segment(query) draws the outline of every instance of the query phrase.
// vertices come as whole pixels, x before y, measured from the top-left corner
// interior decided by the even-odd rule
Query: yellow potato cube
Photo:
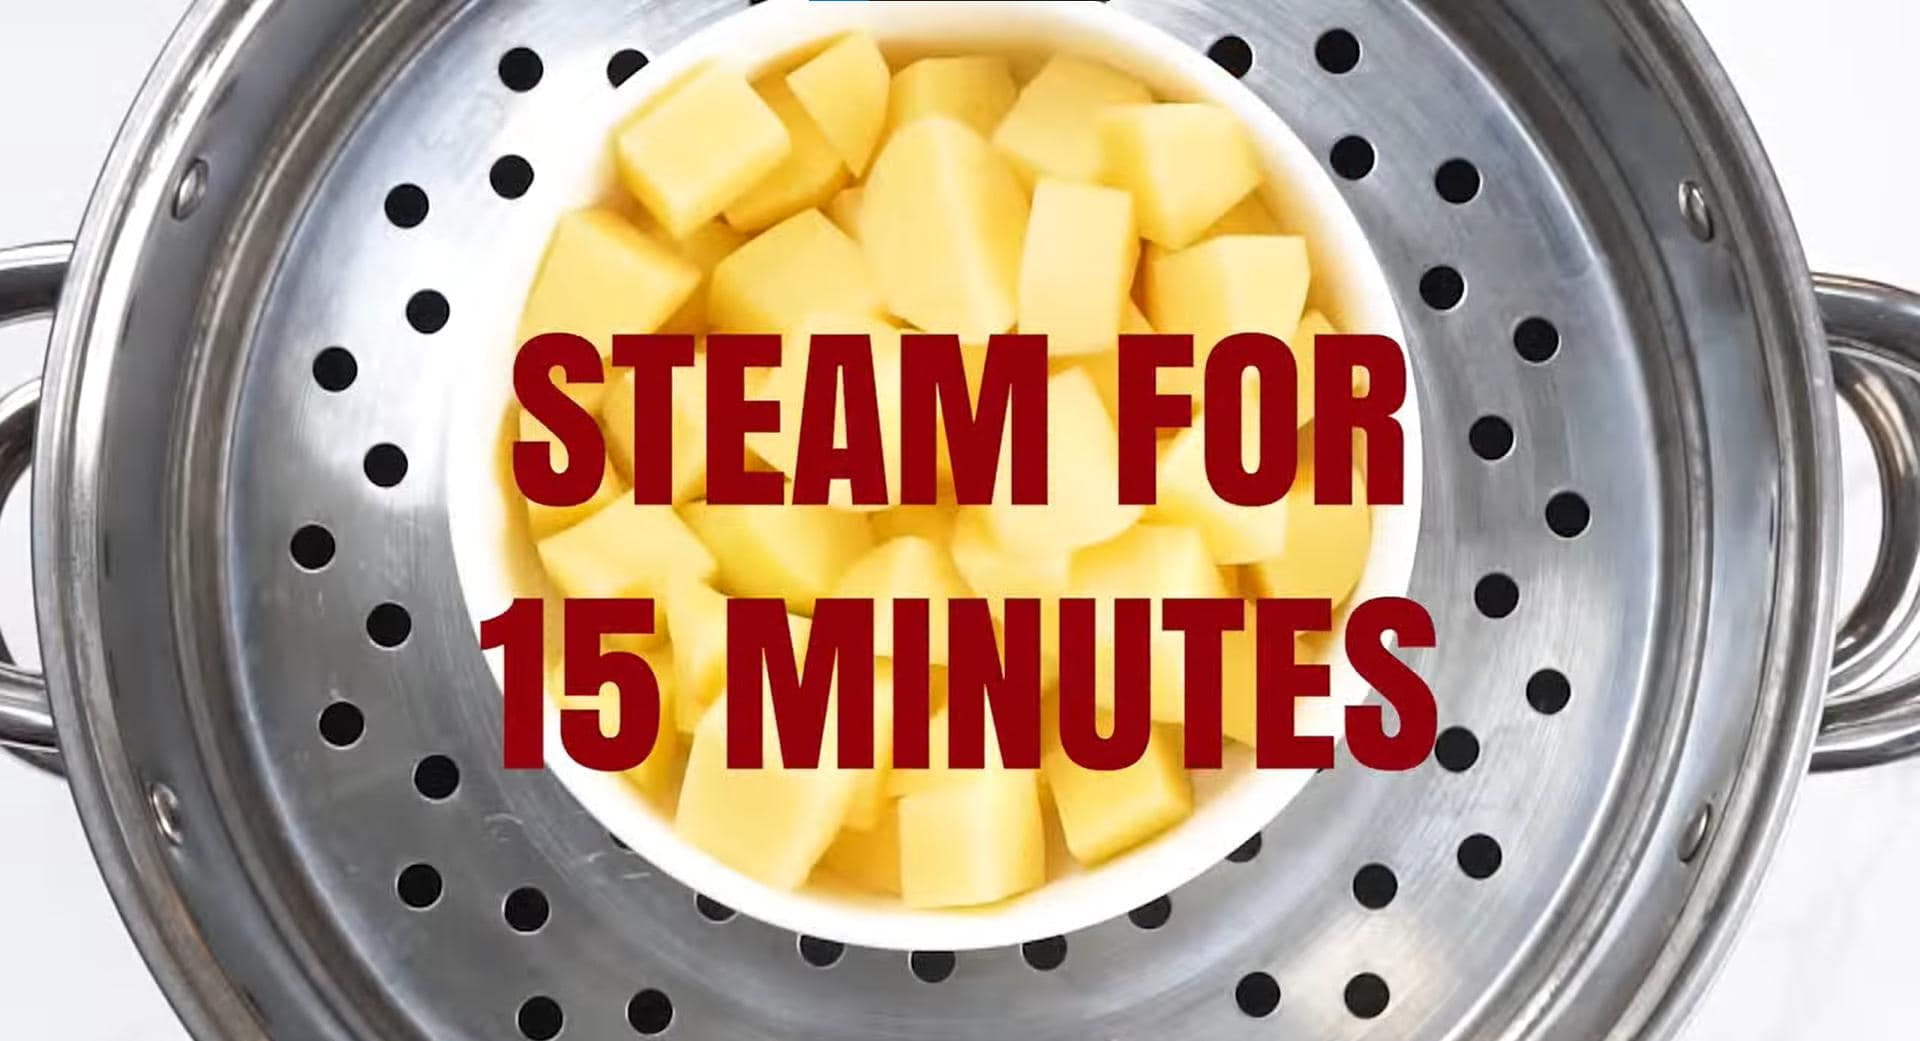
[[[1183,741],[1179,727],[1155,726],[1145,754],[1136,764],[1116,771],[1091,771],[1076,765],[1056,746],[1043,757],[1043,773],[1056,806],[1068,848],[1079,863],[1091,868],[1143,843],[1190,816],[1192,808],[1192,788],[1183,764]],[[1110,719],[1101,719],[1103,728],[1111,725]]]
[[[884,780],[882,787],[887,797],[898,798],[946,787],[983,771],[972,769],[955,769],[950,764],[950,711],[942,704],[933,713],[929,720],[928,766],[923,768],[907,768],[894,766]],[[993,719],[992,706],[988,703],[983,732],[985,770],[989,772],[1033,772],[1029,771],[1006,771]],[[938,702],[944,693],[943,685],[939,690],[930,690],[930,700]]]
[[[716,64],[701,68],[633,116],[616,131],[614,147],[622,184],[673,237],[683,237],[717,216],[774,170],[792,147],[788,131],[774,111],[740,74]]]
[[[709,298],[710,319],[716,332],[783,333],[810,316],[823,313],[879,317],[881,303],[859,246],[817,210],[804,210],[766,231],[722,261],[714,270]]]
[[[613,335],[654,333],[692,296],[701,279],[699,269],[610,210],[587,208],[560,217],[526,299],[516,336],[521,343],[541,334],[559,332],[578,334],[594,343],[603,357],[610,355]],[[601,387],[583,394],[582,401],[596,408]]]
[[[843,160],[787,85],[776,78],[761,83],[757,88],[770,107],[779,115],[791,139],[791,147],[781,164],[727,207],[723,214],[728,225],[740,232],[757,233],[799,212],[823,206],[849,182],[849,174]]]
[[[1098,117],[1110,106],[1150,103],[1152,98],[1146,87],[1130,77],[1098,63],[1064,55],[1052,58],[1023,90],[993,135],[993,144],[1010,157],[1023,177],[1032,182],[1046,176],[1090,182],[1099,180],[1105,163]]]
[[[856,185],[839,191],[828,203],[824,211],[831,221],[850,237],[857,240],[859,236],[859,213],[864,193],[863,186]]]
[[[1095,657],[1096,699],[1103,707],[1113,705],[1115,668],[1113,601],[1118,598],[1215,598],[1229,595],[1227,581],[1209,555],[1204,539],[1195,530],[1143,523],[1112,540],[1075,554],[1068,596],[1095,598]],[[1185,682],[1184,637],[1160,626],[1161,611],[1156,603],[1152,620],[1150,693],[1153,719],[1176,724],[1184,720]]]
[[[980,135],[961,122],[935,115],[908,124],[889,141],[874,164],[862,197],[859,238],[888,310],[921,330],[958,335],[963,343],[984,344],[992,334],[1007,332],[1016,320],[1019,267],[1028,214],[1028,198],[1016,176]]]
[[[1287,231],[1257,190],[1250,193],[1210,227],[1200,238],[1205,239],[1228,235],[1284,235]]]
[[[735,596],[784,597],[791,611],[810,616],[814,599],[826,594],[845,571],[872,546],[872,535],[863,515],[824,506],[730,506],[696,502],[682,507],[688,524],[718,562],[719,587]]]
[[[928,598],[928,660],[937,665],[947,665],[949,628],[945,600],[970,596],[971,591],[956,569],[945,547],[923,538],[908,536],[882,543],[851,564],[828,595],[838,598],[871,598],[874,602],[874,649],[877,656],[893,656],[893,600],[904,598]]]
[[[1024,546],[1035,556],[1053,556],[1110,539],[1135,523],[1143,508],[1119,503],[1116,430],[1088,373],[1075,367],[1050,378],[1048,386],[1048,496],[1046,504],[1021,505],[1012,503],[1012,452],[1002,452],[994,503],[983,508],[983,517],[992,538],[1000,544]]]
[[[780,426],[778,431],[749,433],[747,447],[773,468],[793,477],[804,415],[804,397],[813,334],[867,334],[870,338],[883,463],[889,503],[898,498],[901,472],[901,332],[879,320],[864,316],[842,317],[814,315],[804,319],[784,341],[782,364],[772,369],[752,388],[754,399],[776,401],[780,408]],[[851,482],[836,479],[828,489],[828,503],[838,508],[866,512],[884,510],[886,505],[854,504]],[[845,397],[836,411],[835,444],[847,445]]]
[[[1371,509],[1365,504],[1364,477],[1357,466],[1352,474],[1353,502],[1347,505],[1322,505],[1315,503],[1313,489],[1318,478],[1313,469],[1311,438],[1302,438],[1295,483],[1283,501],[1286,511],[1283,544],[1275,554],[1250,566],[1249,573],[1256,591],[1263,597],[1326,598],[1339,607],[1351,594],[1365,568],[1371,545]]]
[[[1035,188],[1024,247],[1019,286],[1019,332],[1048,335],[1051,355],[1071,355],[1114,350],[1139,256],[1139,241],[1134,223],[1132,199],[1123,191],[1045,178]]]
[[[1045,883],[1045,836],[1037,779],[1033,772],[975,771],[951,785],[910,795],[899,801],[901,899],[910,908],[974,907],[1001,901]]]
[[[1207,229],[1250,195],[1262,179],[1246,130],[1230,112],[1212,104],[1180,104],[1126,105],[1105,110],[1099,119],[1104,152],[1103,181],[1132,193],[1142,238],[1179,250],[1198,240]]]
[[[992,134],[1015,102],[1018,90],[1007,61],[1000,56],[932,57],[913,62],[894,76],[890,105],[890,125],[895,130],[927,115],[945,115],[967,124],[984,137]]]
[[[1004,543],[995,539],[980,508],[967,508],[960,511],[954,524],[949,548],[956,568],[973,594],[994,600],[998,611],[998,602],[1006,598],[1050,598],[1059,596],[1067,587],[1070,573],[1071,554],[1063,552],[1051,554],[1033,554],[1020,542]]]
[[[700,580],[681,577],[670,584],[663,599],[668,632],[674,645],[673,659],[676,718],[681,727],[690,733],[725,687],[727,648],[727,598]]]
[[[746,876],[779,889],[794,889],[804,882],[839,832],[855,790],[854,774],[827,766],[838,759],[834,727],[824,731],[820,769],[787,769],[782,759],[769,705],[763,718],[763,768],[734,770],[726,766],[727,711],[725,694],[708,711],[695,732],[678,803],[674,827],[680,837]]]
[[[1161,379],[1162,392],[1184,391],[1192,395],[1198,409],[1206,359],[1220,340],[1235,333],[1254,332],[1269,334],[1289,343],[1298,364],[1299,348],[1292,343],[1304,313],[1309,284],[1309,259],[1304,239],[1287,236],[1225,236],[1174,253],[1149,250],[1146,313],[1154,328],[1164,333],[1187,333],[1195,336],[1195,364],[1191,369],[1165,371]]]
[[[701,271],[701,283],[678,310],[661,327],[662,332],[704,334],[708,327],[708,302],[711,274],[719,263],[749,240],[746,236],[720,219],[708,222],[675,243],[676,253]]]
[[[1314,388],[1316,368],[1315,344],[1319,336],[1336,334],[1337,330],[1323,314],[1316,310],[1309,310],[1303,317],[1296,331],[1289,341],[1296,362],[1297,376],[1297,424],[1305,428],[1314,418]],[[1358,386],[1364,378],[1364,372],[1355,372],[1355,382]]]
[[[636,505],[629,496],[621,496],[588,518],[538,543],[538,553],[552,581],[565,597],[576,598],[661,597],[674,577],[708,578],[715,573],[715,559],[668,505]]]
[[[673,370],[671,432],[672,502],[681,504],[704,495],[706,468],[706,371],[704,355],[696,355],[694,366]],[[625,369],[613,385],[603,409],[603,423],[610,463],[630,484],[635,458],[634,372]]]
[[[852,770],[856,778],[854,796],[850,804],[844,826],[848,829],[865,831],[878,827],[891,807],[885,784],[891,771],[893,752],[894,685],[892,663],[885,659],[877,659],[874,666],[873,705],[874,767]]]
[[[864,175],[881,136],[888,115],[891,72],[873,37],[861,32],[846,36],[789,74],[785,80],[847,167],[857,176]]]
[[[1253,563],[1276,555],[1285,543],[1289,510],[1285,498],[1265,506],[1244,506],[1228,502],[1217,495],[1206,473],[1204,425],[1198,423],[1179,432],[1163,449],[1158,460],[1156,501],[1146,510],[1149,518],[1159,523],[1189,527],[1202,535],[1215,563],[1226,565]],[[1258,396],[1250,391],[1245,396],[1241,450],[1244,461],[1258,456]]]
[[[877,822],[869,829],[844,828],[820,860],[819,871],[839,880],[878,894],[898,895],[900,891],[900,845],[898,815],[892,804],[882,808]]]
[[[904,506],[871,513],[868,518],[877,543],[905,536],[916,536],[944,545],[952,540],[958,516],[956,507],[942,505],[929,506]]]

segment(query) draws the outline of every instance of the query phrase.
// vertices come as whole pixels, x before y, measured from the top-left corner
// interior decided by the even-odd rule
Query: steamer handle
[[[0,250],[0,325],[52,314],[72,256],[70,243],[52,243]],[[58,749],[44,676],[14,665],[12,655],[0,640],[0,745],[26,753],[36,762],[46,766]],[[11,492],[24,476],[31,463],[41,383],[36,379],[0,396],[0,498]]]
[[[1920,642],[1920,295],[1865,280],[1817,275],[1816,289],[1831,353],[1837,393],[1854,408],[1871,441],[1883,489],[1883,526],[1870,583],[1840,628],[1812,766],[1815,771],[1833,771],[1880,764],[1920,754],[1920,676],[1890,680],[1886,677]]]

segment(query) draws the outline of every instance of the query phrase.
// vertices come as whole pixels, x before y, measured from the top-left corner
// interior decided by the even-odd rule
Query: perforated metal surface
[[[87,724],[104,750],[177,794],[179,845],[131,853],[173,884],[195,938],[151,927],[148,950],[209,951],[225,975],[170,979],[207,1036],[508,1038],[661,1036],[732,1040],[1595,1037],[1662,1025],[1726,903],[1737,904],[1787,779],[1765,769],[1805,751],[1810,648],[1762,634],[1826,631],[1819,543],[1799,523],[1824,508],[1825,388],[1804,354],[1804,285],[1762,172],[1701,158],[1729,129],[1661,3],[1115,0],[1113,17],[1143,17],[1233,66],[1335,170],[1400,299],[1427,438],[1425,531],[1411,595],[1433,611],[1440,649],[1411,657],[1438,695],[1444,736],[1435,762],[1400,777],[1344,767],[1323,775],[1240,855],[1139,914],[1055,942],[941,958],[834,948],[715,910],[620,847],[546,775],[497,771],[499,698],[460,608],[440,481],[451,374],[504,356],[499,314],[622,101],[621,72],[739,4],[710,0],[394,3],[373,19],[344,3],[203,5],[188,26],[254,48],[330,73],[287,120],[272,92],[234,84],[178,146],[208,160],[196,212],[144,232],[177,259],[179,284],[143,282],[121,352],[162,368],[142,386],[138,361],[73,409],[102,416],[154,385],[184,387],[167,422],[187,461],[145,471],[132,416],[108,424],[99,454],[132,491],[99,517],[101,641],[125,662],[181,659],[177,675],[81,661],[116,692]],[[174,561],[166,587],[149,589],[113,569],[129,553]],[[1714,221],[1710,234],[1681,205],[1689,181]],[[96,821],[96,843],[152,843]],[[274,176],[256,173],[265,141],[277,141]],[[87,276],[114,291],[105,261]]]

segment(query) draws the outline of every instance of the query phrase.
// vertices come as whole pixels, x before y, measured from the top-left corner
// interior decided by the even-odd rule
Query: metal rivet
[[[1713,807],[1711,803],[1705,803],[1700,806],[1686,824],[1679,842],[1679,859],[1684,864],[1691,864],[1704,848],[1710,834],[1713,817]]]
[[[1679,190],[1679,202],[1682,214],[1695,237],[1703,242],[1711,241],[1715,235],[1715,222],[1711,207],[1701,186],[1696,181],[1688,180],[1681,183]]]
[[[208,177],[208,165],[204,159],[194,159],[183,172],[177,182],[172,203],[172,215],[177,219],[183,220],[191,216],[203,201]]]
[[[178,846],[182,844],[184,836],[180,815],[181,809],[178,797],[172,789],[163,783],[156,783],[149,790],[149,801],[156,825],[162,837],[171,845]]]

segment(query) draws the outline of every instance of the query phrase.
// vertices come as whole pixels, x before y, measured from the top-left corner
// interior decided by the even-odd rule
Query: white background
[[[1920,5],[1907,0],[1692,0],[1691,6],[1733,76],[1771,152],[1814,266],[1920,288],[1920,142],[1912,120],[1920,102]],[[1920,931],[1920,763],[1811,780],[1762,898],[1726,970],[1687,1035],[1688,1041],[1870,1041],[1913,1036],[1920,1019],[1920,991],[1911,974]],[[183,1036],[125,935],[93,865],[66,791],[59,783],[0,756],[0,1016],[8,1036],[83,1041],[175,1041]],[[0,0],[0,245],[71,236],[119,121],[181,8],[184,0]],[[31,642],[26,539],[18,496],[0,525],[0,626],[16,649]],[[37,374],[43,328],[0,331],[0,388]],[[1850,456],[1849,480],[1871,481],[1871,464]],[[1849,568],[1856,589],[1866,553],[1854,545]]]

